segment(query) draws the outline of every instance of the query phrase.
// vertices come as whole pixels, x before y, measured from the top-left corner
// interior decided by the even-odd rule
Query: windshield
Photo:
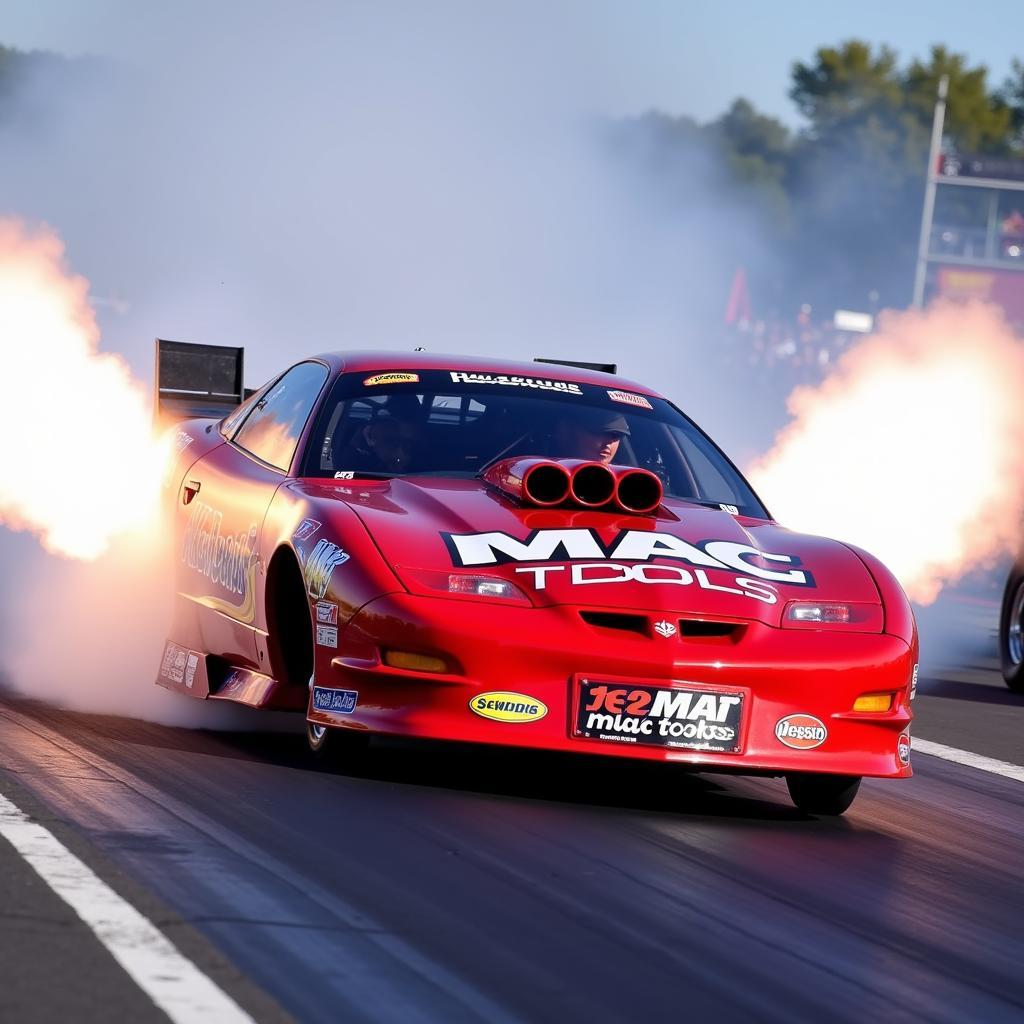
[[[475,373],[460,371],[417,370],[341,374],[324,404],[308,446],[302,472],[304,476],[347,479],[426,475],[472,478],[493,462],[515,456],[587,459],[647,469],[659,476],[667,495],[686,500],[733,506],[742,514],[767,519],[767,514],[739,473],[707,437],[667,401],[627,391],[548,378]]]

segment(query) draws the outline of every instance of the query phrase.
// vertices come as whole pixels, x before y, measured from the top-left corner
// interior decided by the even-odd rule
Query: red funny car
[[[837,814],[848,808],[863,776],[910,777],[909,727],[918,648],[913,613],[896,579],[873,557],[844,543],[790,532],[776,524],[737,470],[705,434],[670,402],[648,388],[599,370],[438,355],[376,352],[318,355],[288,369],[223,417],[180,423],[166,489],[173,506],[177,570],[175,614],[157,677],[160,685],[195,696],[305,712],[310,746],[323,753],[354,735],[381,732],[663,761],[697,770],[785,776],[796,805],[810,813]]]

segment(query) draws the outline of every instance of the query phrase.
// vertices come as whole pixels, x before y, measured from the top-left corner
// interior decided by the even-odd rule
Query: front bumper
[[[912,721],[909,690],[916,654],[902,639],[890,635],[781,629],[750,621],[729,638],[664,637],[584,622],[578,606],[531,608],[392,593],[367,604],[340,634],[338,651],[316,648],[316,686],[354,691],[359,695],[350,714],[308,709],[309,722],[395,734],[682,763],[702,770],[783,773],[804,771],[880,777],[909,777],[913,772],[900,758],[900,739]],[[715,691],[744,692],[739,752],[721,753],[587,739],[573,735],[579,680],[585,677],[658,685],[685,683]],[[469,703],[479,694],[498,691],[520,694],[546,705],[548,713],[533,721],[496,721],[474,714]],[[794,713],[817,717],[828,729],[827,739],[812,749],[792,749],[775,737],[776,723]],[[383,650],[413,651],[442,659],[449,671],[438,673],[394,669],[381,660]],[[896,694],[889,712],[853,713],[855,698],[876,691]],[[629,609],[653,622],[683,614]]]

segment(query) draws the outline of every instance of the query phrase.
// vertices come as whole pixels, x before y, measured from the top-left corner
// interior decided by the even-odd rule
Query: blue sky
[[[853,5],[817,0],[779,0],[775,3],[739,0],[718,4],[683,0],[551,0],[550,7],[579,29],[582,42],[598,55],[605,80],[600,91],[602,104],[613,114],[640,112],[653,107],[706,120],[719,115],[736,96],[747,96],[761,109],[794,124],[799,120],[787,95],[791,65],[797,59],[809,59],[816,47],[853,37],[893,46],[904,59],[926,54],[931,43],[941,42],[989,66],[993,83],[1001,83],[1014,56],[1024,57],[1024,4],[1019,0],[978,0],[974,3],[915,0],[861,0]],[[123,56],[137,53],[154,27],[190,5],[190,0],[164,5],[152,0],[7,0],[0,28],[0,43],[30,49],[50,49],[69,54],[88,52]],[[509,4],[478,2],[461,8],[477,17],[489,7],[506,11],[525,8],[519,1]],[[292,5],[298,19],[318,7],[316,0],[302,0]],[[252,3],[238,5],[237,18],[249,18],[260,5]],[[545,32],[544,8],[533,16],[537,34]],[[394,2],[396,19],[412,8]],[[195,4],[190,17],[202,17],[203,4]],[[452,9],[447,0],[438,9]],[[226,0],[209,5],[223,8]]]

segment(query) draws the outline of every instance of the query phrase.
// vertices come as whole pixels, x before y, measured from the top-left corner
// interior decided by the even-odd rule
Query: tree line
[[[1016,59],[1006,80],[993,86],[987,68],[941,45],[933,46],[927,59],[902,63],[892,48],[851,40],[817,50],[810,61],[793,64],[789,95],[805,122],[796,132],[741,97],[718,119],[702,125],[689,117],[655,112],[617,122],[612,136],[620,152],[643,162],[648,173],[674,200],[682,215],[688,203],[707,201],[706,190],[687,185],[707,170],[709,158],[721,176],[711,195],[722,211],[722,238],[709,238],[707,243],[749,270],[755,311],[792,315],[803,301],[830,312],[838,306],[860,309],[905,306],[910,300],[934,107],[941,76],[950,78],[943,145],[958,152],[1024,158],[1024,63]],[[760,247],[751,244],[752,235],[763,241]]]
[[[828,313],[838,305],[859,309],[906,305],[910,297],[933,109],[940,77],[949,76],[945,144],[957,151],[1024,158],[1024,62],[1015,61],[1005,82],[990,83],[988,69],[945,47],[933,46],[928,57],[903,63],[892,48],[851,40],[818,49],[810,60],[793,64],[789,94],[804,122],[798,131],[759,111],[751,100],[738,98],[721,117],[703,124],[684,114],[653,112],[604,124],[605,136],[621,165],[641,170],[641,188],[661,204],[664,218],[692,225],[725,279],[730,267],[745,267],[757,314],[791,315],[805,301]],[[0,129],[11,116],[26,124],[45,118],[47,105],[97,71],[100,62],[0,47]],[[35,92],[26,103],[11,102],[20,84],[34,76],[58,87]],[[730,283],[722,280],[723,303]]]

